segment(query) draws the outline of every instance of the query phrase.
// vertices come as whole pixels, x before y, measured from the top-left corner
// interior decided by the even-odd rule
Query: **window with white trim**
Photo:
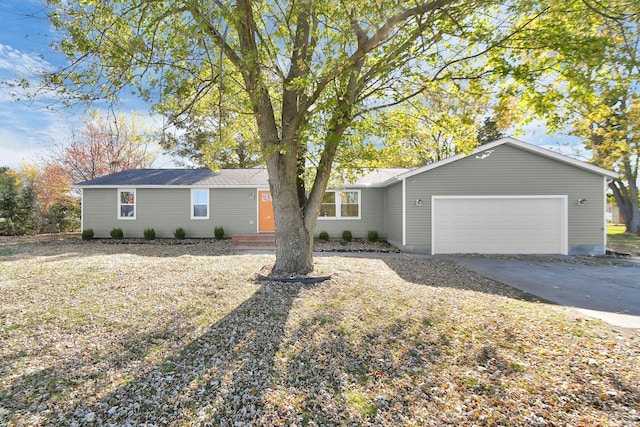
[[[191,219],[209,219],[209,189],[191,189]]]
[[[360,219],[361,206],[360,203],[360,190],[354,190],[348,191],[344,190],[327,190],[324,195],[322,200],[319,219],[327,218],[342,219]]]
[[[136,189],[118,189],[118,219],[135,220],[136,216]]]

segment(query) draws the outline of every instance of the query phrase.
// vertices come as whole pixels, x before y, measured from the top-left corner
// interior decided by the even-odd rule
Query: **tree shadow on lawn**
[[[448,335],[456,329],[412,312],[394,319],[392,306],[386,314],[373,313],[379,321],[362,316],[366,311],[342,305],[319,285],[269,283],[262,286],[249,298],[212,325],[209,330],[171,355],[153,363],[143,361],[154,345],[171,340],[183,340],[188,331],[175,329],[180,319],[165,318],[144,333],[124,336],[116,347],[80,361],[70,360],[17,380],[10,394],[0,397],[0,417],[0,421],[24,423],[30,425],[226,425],[271,425],[313,422],[317,425],[377,425],[422,424],[453,416],[448,400],[456,399],[465,411],[486,415],[486,419],[505,426],[522,413],[520,404],[493,411],[492,404],[499,408],[510,392],[517,393],[522,380],[519,366],[510,364],[504,355],[507,350],[479,342],[465,341]],[[308,291],[314,294],[312,304],[287,328],[291,311],[300,295]],[[108,391],[108,376],[135,364],[142,365],[116,388]],[[534,394],[526,404],[544,411],[547,403],[545,396]],[[633,407],[634,402],[624,402],[624,393],[611,401],[626,407]],[[589,404],[577,402],[575,412],[590,408]],[[487,368],[483,373],[475,369],[479,364]],[[511,389],[505,384],[512,380],[517,386]],[[481,396],[476,399],[464,400],[469,396]],[[56,393],[65,395],[64,399],[56,398]],[[451,374],[451,366],[460,368]],[[87,382],[97,385],[92,390]],[[621,382],[619,389],[629,386]]]
[[[555,303],[483,276],[458,265],[452,261],[439,259],[426,259],[422,260],[401,258],[385,258],[384,261],[399,277],[408,282],[436,287],[443,287],[478,292],[532,302],[538,302],[555,305]],[[421,264],[425,268],[420,268]]]
[[[5,387],[9,381],[3,379],[0,391],[0,424],[21,421],[27,425],[56,424],[66,424],[79,406],[86,405],[90,399],[94,401],[107,376],[112,377],[128,377],[127,371],[129,366],[140,364],[155,346],[169,340],[176,334],[181,315],[177,315],[162,319],[162,324],[148,324],[144,329],[125,333],[112,342],[98,343],[85,340],[81,333],[60,334],[61,340],[44,346],[34,346],[29,350],[21,350],[8,353],[0,359],[0,373],[5,375],[28,358],[30,364],[19,377],[14,377],[9,387]],[[41,341],[37,337],[31,337],[34,343]],[[181,330],[180,334],[186,334],[187,330]],[[39,366],[34,361],[39,361],[43,365]]]
[[[353,333],[348,326],[351,314],[328,300],[310,310],[301,321],[287,333],[287,321],[292,307],[300,292],[324,285],[282,284],[265,284],[252,296],[212,326],[207,333],[188,344],[180,351],[121,380],[122,385],[106,393],[100,392],[108,383],[107,378],[136,364],[145,365],[144,359],[154,345],[187,332],[174,330],[180,319],[170,319],[142,334],[125,335],[114,347],[99,354],[87,355],[24,376],[15,382],[10,393],[0,397],[0,407],[8,411],[9,419],[0,412],[0,420],[8,423],[20,421],[29,425],[86,425],[94,423],[110,425],[226,425],[280,425],[295,422],[303,425],[312,421],[319,425],[356,425],[368,422],[379,424],[400,424],[408,418],[422,423],[439,410],[439,400],[445,395],[440,366],[454,363],[458,357],[449,343],[443,342],[437,329],[417,318],[392,319],[381,328],[373,328],[366,334]],[[499,387],[491,381],[465,380],[463,386],[480,394],[498,393]],[[472,358],[462,361],[470,369],[478,363]],[[502,375],[509,375],[511,371],[501,365]]]
[[[0,393],[0,423],[22,421],[30,425],[71,424],[81,425],[92,421],[116,425],[156,425],[207,422],[220,425],[236,417],[246,421],[255,419],[265,405],[265,395],[269,392],[278,350],[286,330],[286,323],[292,306],[301,291],[318,285],[268,283],[260,287],[253,295],[214,324],[207,332],[183,347],[181,351],[163,359],[161,363],[150,364],[144,360],[154,346],[165,340],[184,340],[174,335],[189,333],[184,330],[175,330],[176,319],[166,319],[162,325],[151,325],[148,333],[125,336],[112,348],[82,360],[66,360],[56,366],[24,375],[16,380],[6,394]],[[114,390],[103,392],[108,386],[111,376],[124,371],[133,372],[118,380],[122,384]],[[87,382],[95,383],[96,389],[86,386]],[[134,364],[140,368],[129,369]]]

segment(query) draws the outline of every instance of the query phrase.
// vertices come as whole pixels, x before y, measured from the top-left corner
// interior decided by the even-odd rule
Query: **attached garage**
[[[619,177],[617,173],[511,138],[504,138],[478,147],[470,153],[460,154],[407,172],[385,183],[387,190],[387,241],[408,252],[439,254],[453,253],[598,255],[606,252],[606,223],[605,216],[607,183]]]
[[[568,222],[566,196],[550,195],[552,196],[432,196],[432,254],[463,253],[506,254],[512,253],[523,254],[568,254],[567,238]]]

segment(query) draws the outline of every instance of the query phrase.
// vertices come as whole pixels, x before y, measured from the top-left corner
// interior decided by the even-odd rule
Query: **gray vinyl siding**
[[[85,188],[83,192],[83,229],[93,229],[95,237],[101,238],[110,237],[109,231],[114,228],[122,228],[125,237],[141,238],[145,228],[153,228],[158,238],[172,238],[175,228],[182,227],[186,232],[187,237],[205,238],[214,236],[214,227],[219,226],[224,227],[226,235],[256,231],[257,212],[256,189],[209,189],[209,219],[191,219],[191,188],[136,188],[136,220],[117,219],[117,188],[96,189]],[[252,192],[254,197],[249,197]]]
[[[258,217],[257,213],[258,207],[257,189],[249,188],[242,189],[212,189],[212,208],[212,222],[214,226],[219,226],[223,227],[225,231],[225,235],[231,236],[239,233],[256,233]]]
[[[438,195],[568,195],[568,247],[584,245],[604,245],[604,183],[603,176],[505,144],[494,148],[490,153],[479,153],[422,173],[406,178],[406,212],[407,248],[420,248],[431,247],[431,196]],[[577,201],[580,197],[588,200],[587,206],[578,206]],[[416,199],[423,199],[423,206],[419,207],[415,205]]]
[[[154,228],[156,236],[162,238],[173,237],[173,231],[180,226],[185,229],[187,236],[194,236],[193,228],[184,220],[190,218],[190,189],[155,189],[136,189],[136,221],[117,220],[123,230],[126,237],[143,237],[143,231],[147,228]]]
[[[351,231],[354,238],[366,238],[369,231],[377,231],[381,239],[386,237],[385,210],[385,189],[381,188],[360,189],[361,205],[361,212],[360,219],[327,219],[319,218],[316,225],[315,232],[316,237],[321,231],[326,231],[331,238],[340,239],[343,231],[347,230]]]
[[[391,186],[386,189],[386,220],[387,224],[386,235],[387,240],[396,244],[402,244],[402,188],[402,183],[398,183]]]
[[[99,238],[110,237],[109,233],[112,228],[121,227],[121,222],[116,219],[117,211],[117,189],[95,189],[85,188],[82,192],[83,230],[87,230],[92,229],[94,232],[94,236]]]

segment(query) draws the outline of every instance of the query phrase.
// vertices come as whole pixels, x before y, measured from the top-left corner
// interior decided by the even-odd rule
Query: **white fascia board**
[[[470,154],[458,154],[443,160],[415,169],[399,176],[400,179],[405,179],[413,176],[445,165],[466,157],[478,154],[504,144],[508,144],[540,155],[552,159],[613,179],[617,179],[621,176],[618,173],[593,165],[572,158],[561,154],[556,153],[550,150],[509,137],[476,147]]]

